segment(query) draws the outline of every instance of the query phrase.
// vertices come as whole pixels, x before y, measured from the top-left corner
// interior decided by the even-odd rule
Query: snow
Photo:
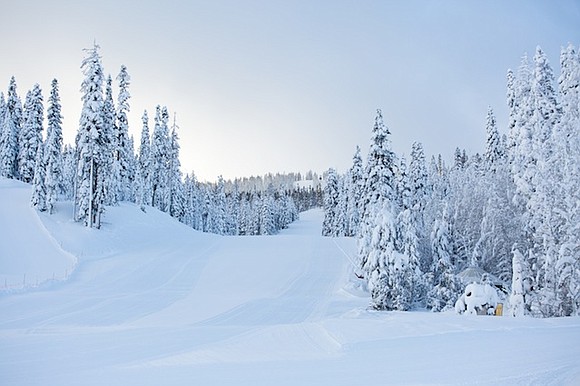
[[[88,229],[72,221],[70,204],[58,203],[55,215],[38,214],[29,207],[31,186],[0,179],[0,277],[8,283],[0,287],[0,384],[13,385],[265,385],[504,384],[575,384],[580,378],[580,317],[544,319],[475,316],[425,312],[379,312],[368,310],[369,295],[361,292],[350,262],[356,251],[354,239],[321,237],[322,210],[307,211],[288,229],[275,236],[228,237],[199,233],[149,207],[146,214],[130,203],[106,209],[101,230]],[[45,285],[36,286],[28,278],[36,278]]]
[[[456,311],[464,311],[460,308],[465,307],[466,313],[475,315],[478,310],[488,307],[492,307],[495,309],[499,301],[499,298],[496,289],[488,284],[471,283],[466,286],[464,292],[458,300],[455,307]]]

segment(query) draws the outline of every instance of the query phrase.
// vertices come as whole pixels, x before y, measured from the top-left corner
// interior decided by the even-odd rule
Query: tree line
[[[81,66],[84,77],[81,85],[82,109],[74,145],[63,145],[61,108],[58,80],[52,80],[46,115],[47,126],[44,140],[44,100],[40,86],[36,83],[28,93],[23,107],[17,92],[16,79],[11,77],[6,97],[0,92],[0,176],[20,180],[33,185],[31,204],[40,211],[54,212],[57,200],[68,200],[73,202],[75,220],[89,227],[99,228],[105,207],[124,201],[136,203],[145,211],[147,207],[153,207],[167,213],[197,230],[227,235],[270,235],[284,228],[298,217],[298,213],[320,204],[322,193],[319,186],[315,189],[297,189],[291,182],[301,175],[271,175],[226,181],[220,177],[216,183],[198,182],[194,173],[183,175],[179,159],[180,146],[175,115],[171,124],[168,108],[158,105],[155,109],[152,133],[148,111],[143,111],[141,137],[138,152],[134,151],[134,138],[130,136],[128,119],[131,79],[126,67],[122,66],[116,78],[118,89],[116,101],[113,96],[113,79],[111,75],[105,76],[97,44],[86,50]]]
[[[570,45],[560,51],[560,76],[556,78],[543,50],[538,47],[531,63],[525,55],[518,70],[507,72],[507,104],[509,108],[509,122],[506,135],[500,135],[493,110],[489,108],[485,123],[486,142],[484,153],[470,155],[458,148],[449,166],[440,155],[426,162],[422,144],[417,142],[412,145],[409,161],[393,152],[390,143],[390,131],[383,121],[382,111],[377,111],[368,156],[364,164],[357,146],[351,168],[342,175],[331,169],[327,172],[327,184],[324,191],[325,216],[322,234],[329,236],[353,236],[357,238],[360,275],[364,277],[371,294],[371,306],[383,310],[408,310],[415,307],[427,307],[436,311],[451,309],[464,287],[457,274],[469,267],[476,267],[506,283],[510,313],[515,316],[526,314],[542,317],[580,315],[580,57],[574,46]]]

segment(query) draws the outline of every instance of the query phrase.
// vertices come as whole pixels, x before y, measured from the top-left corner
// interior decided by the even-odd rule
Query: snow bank
[[[30,199],[33,188],[29,185],[21,182],[0,177],[0,291],[4,292],[43,285],[48,282],[63,280],[69,277],[76,265],[77,259],[72,255],[62,250],[58,242],[47,231],[43,225],[36,210],[30,207]]]
[[[368,310],[369,297],[352,284],[355,279],[348,256],[355,255],[355,239],[321,237],[322,210],[301,213],[301,220],[276,236],[224,237],[200,233],[151,208],[145,213],[130,203],[107,209],[101,230],[88,229],[70,220],[70,205],[60,203],[54,216],[40,216],[45,226],[28,224],[29,240],[51,240],[46,230],[54,237],[55,259],[68,257],[58,246],[79,258],[79,265],[73,276],[62,285],[0,296],[0,383],[10,385],[124,385],[279,385],[490,384],[573,384],[580,378],[580,318],[541,319],[521,318],[466,318],[450,313],[412,312],[379,312]],[[2,228],[39,218],[27,205],[8,213],[3,205]],[[23,257],[34,266],[46,257],[35,249]],[[12,248],[13,239],[4,238],[0,246]],[[12,191],[0,188],[0,203]],[[471,355],[478,360],[464,360]],[[17,185],[16,190],[30,188]]]

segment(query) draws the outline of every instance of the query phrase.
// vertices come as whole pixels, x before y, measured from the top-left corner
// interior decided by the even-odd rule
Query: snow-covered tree
[[[335,169],[331,168],[326,172],[326,184],[324,190],[324,217],[322,229],[322,236],[335,236],[339,232],[335,228],[336,220],[335,220],[338,215],[337,211],[339,210],[338,206],[340,193],[339,188],[338,174],[336,173]]]
[[[347,221],[348,227],[347,236],[354,236],[358,235],[360,226],[361,217],[360,198],[362,193],[364,181],[363,176],[363,163],[359,146],[357,146],[348,175],[349,180],[347,194],[348,194],[347,207]]]
[[[0,128],[0,176],[8,178],[18,178],[18,155],[19,153],[18,140],[22,122],[22,112],[21,101],[17,94],[16,79],[12,77],[9,85],[4,112],[4,116],[0,118],[1,127]]]
[[[436,219],[430,236],[433,255],[433,265],[431,271],[433,285],[427,296],[427,306],[434,311],[445,311],[453,308],[456,300],[460,292],[463,288],[454,273],[454,269],[452,255],[452,247],[449,239],[450,235],[447,207],[444,207],[439,218]]]
[[[266,191],[262,195],[259,210],[260,225],[259,232],[260,235],[272,235],[276,233],[275,209],[274,192],[271,184]]]
[[[364,183],[361,198],[361,227],[360,236],[357,240],[360,263],[362,269],[368,280],[371,274],[382,264],[373,258],[371,254],[375,246],[371,236],[377,224],[377,217],[380,211],[386,210],[390,213],[381,213],[381,218],[392,218],[388,221],[381,221],[382,226],[394,224],[395,209],[393,204],[395,197],[395,155],[391,148],[389,136],[390,132],[384,123],[381,110],[377,110],[375,121],[372,131],[371,143],[364,172]],[[395,228],[385,231],[390,235],[395,235]]]
[[[501,139],[497,127],[496,120],[495,116],[491,107],[488,107],[488,110],[486,118],[486,146],[485,151],[484,158],[487,164],[487,168],[492,171],[495,171],[498,162],[502,161],[504,156],[504,151],[502,147]]]
[[[137,168],[139,177],[136,182],[138,186],[138,191],[136,201],[140,206],[143,211],[146,205],[152,205],[151,176],[151,148],[149,128],[149,123],[147,111],[145,110],[142,117],[142,125],[141,138],[138,159],[138,168]]]
[[[40,146],[39,147],[36,154],[36,162],[34,174],[33,185],[33,193],[31,199],[31,206],[42,212],[47,211],[47,188],[45,182],[45,168],[43,148],[44,147]]]
[[[65,200],[74,200],[76,187],[76,164],[77,160],[76,153],[73,147],[67,144],[63,148],[62,158],[63,162],[63,170],[62,180],[61,191],[64,196]]]
[[[81,67],[85,76],[81,86],[83,107],[81,113],[79,128],[76,138],[77,157],[75,201],[75,220],[84,222],[85,226],[100,228],[100,215],[104,212],[105,177],[109,171],[105,169],[108,149],[107,142],[104,131],[103,108],[103,93],[102,89],[104,78],[99,51],[99,46],[95,44],[93,48],[84,50],[87,55],[83,61]]]
[[[178,127],[174,117],[174,122],[172,128],[170,139],[169,154],[167,154],[168,170],[167,183],[168,187],[167,192],[168,196],[167,200],[169,208],[168,209],[170,215],[182,221],[185,213],[185,199],[183,189],[182,177],[180,168],[179,153],[179,140],[177,132]]]
[[[510,303],[510,314],[515,317],[524,316],[524,270],[523,272],[524,257],[518,249],[514,247],[513,251],[512,264],[512,287],[509,301]]]
[[[19,133],[18,174],[21,181],[28,183],[33,181],[38,148],[42,145],[42,135],[44,115],[43,98],[41,89],[39,85],[35,84],[32,90],[27,93],[24,109],[24,120],[22,128]]]
[[[157,208],[163,211],[168,211],[167,193],[168,187],[167,181],[168,175],[168,168],[167,155],[170,154],[170,141],[168,125],[169,115],[166,107],[156,106],[155,125],[151,142],[151,168],[150,172],[151,182],[151,189],[152,205]]]
[[[48,101],[47,116],[48,123],[44,154],[45,158],[46,170],[47,207],[50,214],[52,214],[63,182],[62,133],[62,120],[60,99],[57,79],[53,79],[51,86],[51,93]]]
[[[119,200],[131,201],[133,198],[131,185],[134,178],[133,152],[130,148],[130,140],[128,132],[128,113],[130,110],[129,101],[130,97],[129,88],[131,78],[128,73],[125,65],[122,65],[119,73],[116,79],[119,84],[119,90],[116,115],[117,123],[115,126],[116,130],[113,141],[114,145],[114,155],[115,161],[118,165],[119,172],[118,195]]]
[[[103,152],[101,155],[101,161],[105,168],[109,171],[105,177],[105,184],[104,188],[105,194],[105,205],[116,205],[120,199],[120,165],[115,155],[117,147],[116,134],[118,130],[115,115],[115,110],[112,86],[112,78],[109,74],[106,79],[105,84],[105,93],[102,112],[103,120],[102,136],[103,140]]]

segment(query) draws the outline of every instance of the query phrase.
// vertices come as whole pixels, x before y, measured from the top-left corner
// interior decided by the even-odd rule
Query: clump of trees
[[[403,310],[426,306],[437,311],[451,308],[462,287],[455,275],[468,267],[478,267],[513,285],[510,300],[513,315],[564,316],[580,314],[580,58],[574,46],[570,45],[560,52],[560,76],[556,79],[544,52],[538,47],[531,63],[525,55],[517,72],[509,70],[507,76],[507,102],[509,109],[509,122],[506,135],[500,135],[493,110],[489,108],[485,122],[486,143],[484,153],[470,155],[458,148],[451,164],[447,165],[439,155],[427,164],[422,145],[414,142],[409,161],[391,151],[389,130],[384,123],[381,111],[377,111],[367,160],[363,168],[358,147],[353,160],[353,165],[343,176],[329,169],[324,196],[325,216],[323,234],[330,236],[355,236],[358,241],[360,265],[372,297],[371,303],[374,308],[384,310]]]
[[[74,205],[74,219],[88,227],[99,228],[105,208],[123,201],[136,203],[144,210],[153,207],[165,212],[197,230],[226,235],[272,235],[298,218],[298,212],[320,205],[322,194],[319,183],[301,189],[295,184],[303,178],[298,174],[270,175],[226,182],[220,177],[216,183],[204,183],[197,181],[194,173],[183,175],[179,159],[180,146],[175,115],[171,124],[169,110],[164,106],[156,106],[151,133],[148,111],[143,112],[139,150],[135,151],[133,137],[129,135],[130,88],[131,78],[126,67],[122,65],[115,79],[118,86],[116,101],[113,95],[113,77],[105,74],[99,50],[97,44],[86,50],[81,66],[84,76],[81,86],[83,106],[74,145],[63,146],[61,109],[58,81],[53,79],[48,100],[46,136],[43,141],[44,101],[41,88],[37,83],[28,93],[23,107],[17,92],[16,80],[12,76],[6,97],[0,92],[0,176],[33,184],[32,205],[40,211],[54,212],[57,200],[71,200]],[[310,172],[306,177],[315,182],[318,177]]]

